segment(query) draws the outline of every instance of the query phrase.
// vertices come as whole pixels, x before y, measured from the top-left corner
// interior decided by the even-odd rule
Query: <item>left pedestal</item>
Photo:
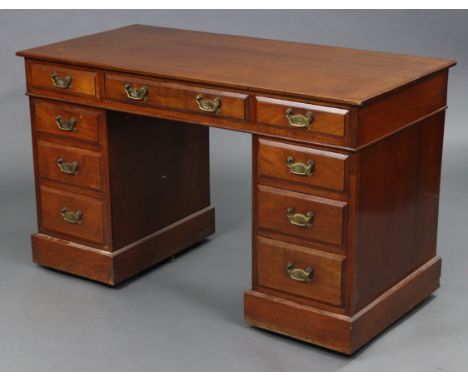
[[[39,233],[32,236],[33,259],[38,264],[109,284],[115,285],[159,262],[202,240],[214,232],[214,209],[210,204],[209,171],[209,133],[207,127],[109,111],[35,98],[30,99]]]

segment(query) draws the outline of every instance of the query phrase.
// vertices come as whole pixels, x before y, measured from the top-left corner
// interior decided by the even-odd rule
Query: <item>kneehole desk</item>
[[[245,292],[245,319],[249,324],[345,353],[351,354],[426,298],[438,287],[442,262],[436,254],[437,222],[441,163],[448,71],[455,61],[394,54],[197,32],[139,25],[134,25],[16,53],[25,58],[27,91],[30,101],[38,223],[38,232],[32,236],[33,259],[36,263],[114,286],[214,233],[214,207],[210,204],[208,127],[212,126],[252,133],[253,173],[252,289]]]

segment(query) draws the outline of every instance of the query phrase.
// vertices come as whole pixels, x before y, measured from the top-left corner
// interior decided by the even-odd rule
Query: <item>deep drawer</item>
[[[245,118],[245,102],[247,95],[243,94],[212,89],[195,87],[174,83],[145,79],[146,78],[130,77],[110,74],[106,74],[105,81],[106,99],[114,101],[158,107],[198,113],[214,117],[224,117],[242,120]]]
[[[339,201],[335,201],[300,193],[259,185],[257,192],[257,216],[259,228],[263,228],[298,237],[302,239],[318,241],[335,245],[342,245],[343,239],[343,229],[347,203]]]
[[[74,68],[70,68],[66,66],[32,62],[29,70],[30,86],[35,89],[49,91],[58,92],[66,94],[90,97],[98,97],[98,92],[99,88],[98,81],[98,73]]]
[[[36,131],[57,135],[63,137],[75,139],[96,143],[100,143],[100,129],[105,117],[105,112],[97,109],[82,107],[64,103],[44,101],[37,99],[33,99],[34,111],[34,120],[33,124]]]
[[[102,153],[69,146],[62,145],[40,140],[37,140],[37,155],[39,176],[43,178],[100,191],[102,188],[102,176],[101,169]]]
[[[259,286],[265,287],[303,297],[316,300],[335,305],[341,305],[342,299],[342,293],[341,289],[342,277],[343,257],[338,255],[261,237],[256,237],[256,252],[257,278]]]
[[[339,191],[344,191],[346,182],[346,165],[348,156],[343,154],[313,149],[302,146],[294,145],[272,140],[262,139],[258,139],[258,175],[291,181],[301,183],[310,186],[314,186]]]
[[[301,134],[308,133],[318,133],[340,137],[344,137],[348,121],[348,110],[291,101],[264,97],[256,97],[256,119],[257,123],[275,126],[293,130]]]
[[[67,236],[78,238],[87,241],[103,244],[105,240],[104,229],[104,202],[100,200],[51,188],[43,186],[40,187],[41,219],[42,228],[51,231]]]

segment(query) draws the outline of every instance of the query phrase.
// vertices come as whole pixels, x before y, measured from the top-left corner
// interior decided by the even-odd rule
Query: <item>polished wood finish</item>
[[[117,273],[106,269],[106,275],[94,276],[92,271],[84,266],[73,245],[64,252],[71,256],[41,254],[34,257],[41,264],[114,285],[212,234],[214,230],[214,211],[208,211],[200,218],[194,217],[210,207],[209,172],[209,137],[207,127],[179,122],[155,119],[130,114],[87,109],[67,103],[49,103],[43,100],[32,98],[31,105],[35,158],[39,231],[52,237],[89,246],[85,259],[103,249],[112,260],[104,262],[112,268],[118,267],[117,261],[122,264],[123,269]],[[71,115],[84,115],[94,117],[81,124],[77,124],[77,132],[84,128],[97,132],[98,142],[72,138],[62,132],[49,134],[49,129],[42,128],[49,119],[54,118],[57,110],[65,110]],[[83,220],[77,224],[66,223],[60,213],[64,207],[73,212],[81,211]],[[66,174],[61,172],[57,162],[60,158],[67,162],[78,161],[78,170],[76,174]],[[136,245],[141,241],[163,231],[164,236]],[[152,243],[168,243],[167,248],[155,250]],[[187,238],[172,244],[176,239],[171,237],[186,234]],[[181,226],[165,233],[164,229],[175,224]],[[121,249],[134,245],[118,257]],[[183,223],[188,216],[192,216],[194,220]],[[59,251],[60,245],[55,243],[52,247]],[[43,251],[48,246],[35,247]],[[46,111],[52,111],[48,120]]]
[[[223,117],[243,120],[245,117],[245,100],[248,96],[244,94],[191,86],[186,86],[176,83],[156,81],[147,78],[123,76],[119,75],[106,75],[105,79],[106,99],[113,101],[137,104],[141,103],[156,107],[172,109],[204,114],[212,115],[216,117]],[[207,99],[214,99],[219,98],[221,103],[219,112],[211,113],[206,111],[200,110],[195,99],[199,94]],[[134,100],[129,98],[125,91],[124,85],[128,83],[137,89],[143,86],[147,88],[147,96],[140,100]]]
[[[137,241],[114,252],[99,249],[40,233],[32,236],[33,260],[40,265],[77,275],[96,281],[110,285],[117,285],[142,271],[201,241],[214,233],[214,207],[208,207]]]
[[[258,285],[300,296],[321,301],[335,305],[341,305],[341,289],[343,257],[335,254],[303,247],[261,237],[257,237],[255,242],[257,255],[256,260],[257,261]],[[288,276],[288,264],[292,264],[296,267],[303,269],[311,269],[312,275],[312,279],[308,282],[297,281]]]
[[[260,229],[267,229],[288,234],[292,236],[291,241],[296,236],[308,240],[314,240],[341,246],[343,239],[344,221],[346,217],[346,203],[339,201],[329,200],[313,196],[265,186],[258,186],[257,210],[258,225]],[[310,227],[301,227],[291,224],[288,220],[286,212],[288,208],[293,208],[296,213],[305,214],[309,211],[313,213],[312,223]]]
[[[132,25],[126,27],[19,52],[21,56],[37,59],[123,72],[128,72],[207,84],[232,87],[270,93],[283,94],[345,104],[360,105],[386,92],[402,87],[427,75],[454,65],[454,61],[380,52],[298,43],[199,32],[141,25]]]
[[[149,118],[127,114],[110,112],[107,117],[108,129],[110,189],[113,231],[112,236],[113,250],[118,249],[167,226],[210,205],[209,170],[209,133],[206,127],[171,121]]]
[[[303,103],[263,97],[256,97],[256,119],[257,123],[283,127],[289,129],[302,130],[304,134],[309,130],[314,133],[318,133],[337,136],[341,137],[345,135],[349,112],[348,110]],[[307,115],[310,111],[312,115],[312,120],[310,128],[299,128],[290,126],[286,117],[286,113],[289,109],[295,114]]]
[[[43,90],[50,91],[67,93],[76,95],[80,95],[92,97],[97,97],[99,92],[98,73],[95,72],[55,65],[51,65],[34,62],[30,64],[30,83],[31,87],[39,91]],[[51,76],[55,74],[61,77],[71,76],[71,82],[69,87],[65,89],[54,86]]]
[[[361,293],[355,295],[355,310],[363,307],[405,276],[435,256],[436,250],[438,203],[442,149],[444,112],[441,112],[361,151],[358,156],[361,163],[358,186],[360,191],[357,203],[359,218],[355,233],[357,242],[356,287]]]
[[[86,242],[90,241],[94,243],[103,244],[105,240],[104,225],[105,227],[105,214],[102,200],[87,197],[45,187],[40,187],[41,219],[42,225],[40,228],[45,232],[54,232],[58,233],[62,236],[80,239]],[[62,208],[66,208],[73,212],[81,211],[82,215],[81,221],[77,224],[72,224],[65,221],[61,213]]]
[[[244,305],[245,319],[250,325],[269,330],[351,355],[390,325],[423,301],[440,286],[439,282],[441,267],[440,258],[436,257],[406,277],[383,294],[371,304],[354,315],[350,316],[333,313],[256,291],[247,291],[244,295]]]
[[[104,111],[96,109],[79,107],[75,105],[71,105],[64,103],[58,103],[36,99],[33,104],[35,117],[35,128],[37,132],[56,135],[68,139],[76,139],[97,144],[101,142],[101,133],[102,123],[104,119]],[[71,131],[64,131],[59,128],[56,121],[56,117],[61,117],[65,121],[76,120],[76,127]]]
[[[414,123],[446,108],[448,72],[443,71],[434,74],[426,78],[414,86],[406,88],[397,93],[391,93],[360,110],[357,116],[359,127],[355,145],[358,147],[362,147],[381,138],[391,134]],[[389,110],[395,110],[392,114]]]
[[[103,186],[103,181],[101,153],[70,146],[65,146],[46,141],[38,140],[37,145],[38,171],[40,177],[51,180],[66,183],[80,187],[84,187],[100,191]],[[71,163],[76,162],[77,166],[77,171],[71,174],[62,171],[59,165],[60,159],[65,163]]]
[[[310,186],[329,189],[344,192],[347,178],[347,155],[314,149],[304,146],[293,145],[280,141],[263,139],[259,139],[258,160],[258,176],[263,177],[272,177],[277,179],[281,179]],[[289,172],[288,164],[288,157],[292,157],[293,161],[306,164],[310,161],[314,162],[313,163],[310,175],[300,175]]]
[[[30,97],[39,233],[32,236],[34,262],[114,286],[214,233],[214,210],[210,203],[208,125],[252,134],[252,214],[252,290],[245,293],[245,316],[248,323],[339,351],[351,354],[431,294],[439,286],[440,259],[435,255],[441,160],[448,73],[455,61],[135,25],[19,52],[26,62],[27,93]],[[64,207],[83,212],[81,224],[65,223],[59,210]],[[81,163],[77,175],[62,174],[57,164],[57,158]],[[68,89],[54,87],[50,74],[73,77]],[[58,129],[56,117],[77,121],[75,130],[65,131]],[[203,109],[196,99],[212,101]],[[135,92],[125,92],[126,83]]]

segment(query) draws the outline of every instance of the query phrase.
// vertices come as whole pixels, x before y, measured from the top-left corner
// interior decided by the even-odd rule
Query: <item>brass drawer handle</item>
[[[76,175],[78,172],[79,162],[77,161],[69,162],[65,162],[63,158],[59,158],[57,161],[57,165],[59,166],[60,171],[66,174],[71,175]]]
[[[313,218],[314,216],[313,212],[308,212],[304,215],[305,214],[295,213],[295,212],[293,208],[288,208],[286,212],[287,220],[288,218],[289,223],[296,226],[308,228],[311,227]]]
[[[63,218],[64,221],[70,224],[80,224],[82,220],[82,216],[83,216],[82,212],[78,210],[76,212],[70,211],[68,208],[64,207],[61,210],[61,214]]]
[[[60,130],[67,131],[74,131],[76,130],[77,120],[74,118],[69,119],[71,120],[63,120],[61,116],[57,116],[55,119],[57,125]]]
[[[313,115],[310,111],[305,114],[307,115],[298,114],[294,114],[293,110],[289,107],[286,111],[285,116],[288,122],[289,127],[304,128],[310,129],[310,126],[313,120]]]
[[[302,282],[311,282],[313,277],[313,269],[309,267],[305,269],[297,268],[294,264],[290,263],[288,263],[287,267],[287,271],[290,278],[297,281]]]
[[[51,76],[52,81],[54,86],[55,87],[63,89],[68,89],[70,86],[72,82],[72,76],[70,75],[68,75],[64,77],[59,77],[56,73],[52,73]]]
[[[199,110],[206,112],[213,113],[219,113],[221,109],[221,105],[222,103],[221,98],[217,97],[214,99],[206,99],[201,95],[196,95],[196,100]]]
[[[288,156],[286,161],[289,173],[302,176],[306,176],[310,177],[311,176],[314,169],[314,161],[310,160],[308,160],[305,164],[300,162],[296,162],[294,161],[294,157],[290,156]]]
[[[139,88],[133,87],[132,87],[130,83],[125,83],[124,88],[126,94],[129,99],[138,100],[140,101],[145,99],[146,98],[148,94],[148,90],[147,86],[140,86]]]

